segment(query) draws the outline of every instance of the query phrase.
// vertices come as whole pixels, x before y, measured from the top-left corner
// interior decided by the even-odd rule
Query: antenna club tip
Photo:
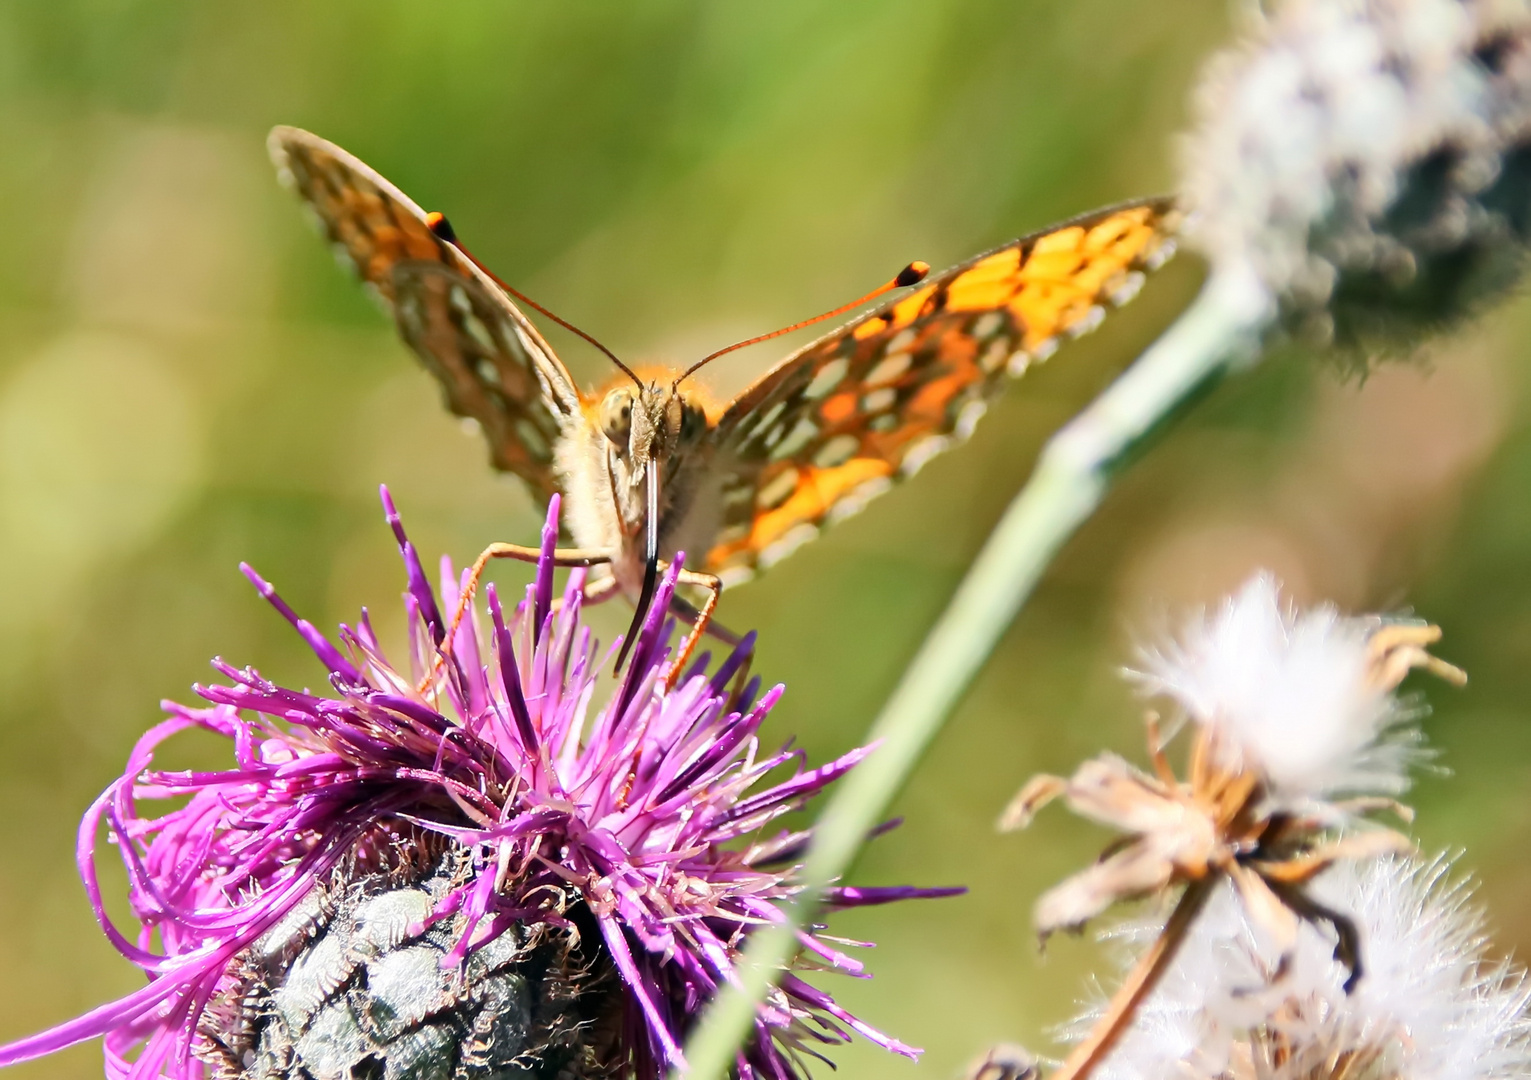
[[[446,242],[455,244],[457,240],[455,231],[446,216],[438,211],[430,211],[425,216],[425,220],[428,227],[434,235]]]
[[[930,270],[930,265],[923,261],[917,260],[912,262],[899,272],[895,279],[895,286],[900,287],[907,287],[921,282],[928,274]]]

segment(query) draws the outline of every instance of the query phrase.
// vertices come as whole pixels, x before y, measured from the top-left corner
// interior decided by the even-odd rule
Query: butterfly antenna
[[[645,571],[640,594],[637,600],[633,620],[625,637],[614,670],[620,670],[641,628],[653,598],[657,583],[659,534],[658,521],[658,471],[655,463],[651,458],[645,468],[647,514],[645,538]]]
[[[586,341],[600,351],[641,388],[643,384],[636,374],[608,348],[591,335],[560,317],[502,280],[480,261],[462,244],[446,216],[437,210],[426,213],[426,223],[434,235],[453,246],[476,267],[505,292]]]
[[[893,290],[914,285],[922,281],[930,271],[930,264],[917,260],[907,265],[896,276],[862,297],[827,312],[768,333],[737,342],[707,355],[689,367],[674,383],[676,387],[687,378],[708,363],[728,353],[775,338],[841,315]]]

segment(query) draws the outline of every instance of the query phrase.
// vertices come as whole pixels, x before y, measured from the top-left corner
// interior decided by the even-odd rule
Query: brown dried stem
[[[1210,874],[1189,883],[1157,939],[1138,960],[1108,1004],[1104,1013],[1083,1041],[1078,1044],[1059,1068],[1050,1075],[1049,1080],[1084,1080],[1106,1057],[1129,1027],[1139,1006],[1152,991],[1172,963],[1202,907],[1210,896],[1218,876]]]

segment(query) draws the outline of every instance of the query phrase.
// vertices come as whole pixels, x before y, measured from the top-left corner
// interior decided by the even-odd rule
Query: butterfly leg
[[[436,662],[416,690],[423,695],[451,657],[455,635],[473,599],[479,582],[489,562],[495,559],[508,558],[534,563],[539,561],[542,553],[540,548],[506,543],[495,543],[484,549],[473,564],[459,596]],[[612,553],[596,549],[554,549],[553,564],[559,567],[586,567],[609,564],[612,558]]]
[[[666,688],[671,689],[679,678],[701,638],[708,628],[720,597],[722,588],[722,581],[715,575],[682,568],[678,576],[678,583],[699,587],[706,590],[708,595],[677,655],[666,678]]]
[[[619,595],[621,590],[614,576],[610,575],[587,581],[582,590],[582,603],[587,606],[603,603]],[[554,614],[561,612],[564,604],[564,597],[561,595],[553,597],[552,610]]]
[[[583,589],[582,600],[584,604],[600,604],[621,594],[620,584],[614,574],[609,574],[592,581],[587,581]]]
[[[695,624],[702,620],[701,612],[697,607],[678,596],[673,596],[670,605],[670,612],[688,623]],[[739,644],[743,638],[715,620],[704,623],[704,633],[731,647]]]

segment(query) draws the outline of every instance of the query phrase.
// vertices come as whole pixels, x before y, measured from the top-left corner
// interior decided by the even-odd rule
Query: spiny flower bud
[[[219,1080],[308,1080],[364,1076],[398,1080],[547,1080],[614,1074],[622,1003],[614,969],[594,945],[600,940],[592,920],[564,928],[546,924],[512,926],[456,966],[447,957],[464,932],[463,915],[429,924],[434,908],[475,871],[469,851],[454,844],[424,867],[417,865],[436,845],[424,838],[403,842],[393,867],[369,874],[344,866],[235,961],[229,979],[201,1017],[198,1053]],[[560,905],[576,917],[582,915],[576,890],[567,889]]]
[[[1255,25],[1242,43],[1214,60],[1198,92],[1199,123],[1187,146],[1184,191],[1193,213],[1186,232],[1218,267],[1252,270],[1278,301],[1283,323],[1309,341],[1364,353],[1398,348],[1477,310],[1512,285],[1522,271],[1531,234],[1531,8],[1522,0],[1287,0]]]

